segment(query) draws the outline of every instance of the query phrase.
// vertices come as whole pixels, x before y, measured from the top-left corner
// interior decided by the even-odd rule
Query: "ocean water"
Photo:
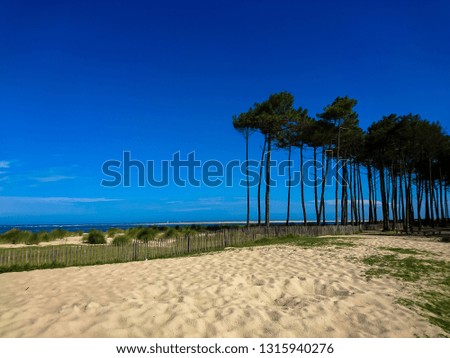
[[[153,226],[185,226],[194,225],[209,226],[232,225],[244,225],[246,221],[201,221],[197,222],[193,221],[194,222],[157,222],[123,223],[101,223],[79,224],[34,224],[0,225],[0,233],[3,233],[14,228],[34,232],[47,231],[51,231],[58,228],[69,231],[78,231],[87,232],[92,229],[95,229],[105,231],[110,228],[115,228],[113,227],[124,229],[142,226],[142,227]],[[283,220],[272,220],[271,224],[282,225],[286,222]],[[290,220],[291,224],[298,224],[302,225],[303,221]],[[333,225],[335,221],[327,221],[327,225]],[[314,224],[314,221],[308,221],[308,223]],[[256,221],[251,221],[252,224],[256,224]]]
[[[207,226],[211,225],[215,226],[220,225],[228,225],[241,224],[246,223],[241,221],[234,221],[220,222],[158,222],[136,223],[102,223],[80,224],[29,224],[7,225],[0,225],[0,233],[3,233],[14,228],[34,232],[47,231],[51,231],[59,228],[68,231],[80,231],[87,232],[92,229],[95,229],[105,231],[110,228],[115,228],[113,227],[124,229],[142,226],[142,227],[153,226],[177,226],[200,225]]]

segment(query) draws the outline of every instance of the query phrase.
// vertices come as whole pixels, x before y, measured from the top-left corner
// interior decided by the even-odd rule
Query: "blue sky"
[[[296,97],[295,105],[306,107],[314,116],[338,96],[348,95],[358,100],[357,110],[363,128],[387,114],[417,113],[430,120],[440,121],[449,132],[450,68],[450,2],[444,1],[171,1],[12,1],[0,3],[0,120],[2,131],[0,145],[0,223],[71,223],[245,219],[245,189],[239,186],[210,188],[204,186],[180,188],[173,185],[164,188],[132,187],[105,188],[99,184],[106,176],[100,171],[104,160],[121,158],[123,151],[131,151],[133,159],[167,161],[178,150],[184,159],[193,150],[199,160],[215,159],[224,163],[244,157],[244,141],[231,125],[231,115],[247,110],[255,101],[262,101],[272,93],[287,89]],[[286,190],[281,184],[273,192],[272,218],[284,219]],[[260,154],[261,137],[253,136],[251,143],[251,157],[257,159]],[[299,219],[298,187],[293,192],[292,218]],[[285,152],[276,152],[275,158],[284,159]],[[326,196],[332,200],[333,189]]]

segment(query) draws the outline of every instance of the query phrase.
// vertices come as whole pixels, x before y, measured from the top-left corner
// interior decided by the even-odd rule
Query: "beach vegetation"
[[[138,232],[139,233],[143,228],[142,226],[139,226],[135,227],[131,227],[127,229],[124,231],[125,235],[126,235],[132,239],[137,239]]]
[[[48,232],[44,231],[38,232],[33,232],[14,228],[4,233],[0,234],[0,243],[9,244],[24,244],[31,245],[38,244],[41,242],[47,242],[56,240],[71,236],[77,235],[79,233],[63,230],[59,228]]]
[[[263,246],[269,245],[284,244],[289,244],[305,248],[322,247],[326,246],[343,247],[351,247],[356,245],[350,241],[352,239],[344,239],[340,237],[316,237],[302,236],[289,234],[289,235],[278,237],[264,238],[258,239],[254,241],[247,242],[240,246],[248,247]]]
[[[154,240],[157,238],[158,233],[157,229],[156,229],[152,227],[148,227],[146,228],[141,228],[136,234],[136,239],[140,240],[141,241],[146,242]]]
[[[131,240],[129,237],[124,234],[120,234],[117,236],[115,236],[112,242],[112,245],[117,246],[122,246],[130,244]]]
[[[104,233],[102,231],[94,229],[91,229],[85,239],[85,242],[91,244],[96,244],[94,245],[101,244],[106,244],[106,241]]]
[[[416,255],[422,253],[415,250],[403,249],[405,250],[389,250],[396,253],[387,255],[372,255],[364,258],[362,262],[371,267],[365,271],[366,278],[370,279],[376,277],[390,276],[409,284],[414,283],[420,285],[419,293],[413,298],[399,298],[396,302],[410,308],[416,309],[432,323],[442,328],[446,333],[450,334],[450,263],[446,261],[424,258],[418,258],[415,256],[405,256],[405,254]]]
[[[105,234],[107,237],[114,238],[116,235],[124,233],[124,230],[120,228],[115,227],[111,227],[106,230]]]
[[[174,238],[178,236],[179,235],[179,231],[172,227],[170,227],[164,232],[163,237],[166,238]]]

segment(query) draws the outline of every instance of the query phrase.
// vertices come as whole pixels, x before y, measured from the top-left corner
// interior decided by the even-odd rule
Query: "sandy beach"
[[[360,259],[379,252],[381,247],[413,248],[438,255],[440,260],[450,260],[450,245],[428,240],[407,240],[395,237],[364,236],[357,239],[354,247],[327,247],[305,248],[290,246],[271,246],[226,250],[222,252],[189,257],[120,264],[0,274],[0,337],[408,337],[439,336],[445,332],[412,309],[397,303],[396,298],[414,296],[414,287],[389,277],[367,279],[363,274],[367,268]]]

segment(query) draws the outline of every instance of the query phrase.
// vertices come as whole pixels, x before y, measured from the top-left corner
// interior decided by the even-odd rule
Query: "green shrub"
[[[0,242],[15,244],[25,243],[29,240],[32,235],[32,233],[28,231],[19,230],[19,229],[14,228],[0,235]]]
[[[112,244],[115,246],[122,246],[130,243],[131,241],[131,239],[125,235],[121,234],[122,235],[117,236],[113,239]]]
[[[103,232],[93,229],[91,230],[90,230],[85,240],[87,243],[92,244],[106,244],[106,240],[104,235]]]
[[[42,231],[38,233],[38,238],[39,242],[45,242],[50,241],[50,238],[48,233],[44,231]]]
[[[177,232],[181,235],[193,235],[198,233],[198,231],[193,229],[189,227],[185,227]]]
[[[32,233],[28,239],[26,243],[28,245],[36,245],[40,243],[41,242],[40,240],[39,233]]]
[[[120,234],[124,232],[124,230],[120,228],[109,228],[106,232],[106,236],[109,237],[113,238],[118,234]]]
[[[133,239],[135,239],[137,238],[137,234],[143,229],[142,226],[140,226],[136,227],[128,228],[125,232],[125,234],[129,237]]]
[[[172,238],[176,237],[179,233],[178,232],[175,228],[171,227],[172,228],[168,228],[165,232],[163,236],[165,238]]]
[[[143,242],[147,242],[153,240],[155,240],[156,237],[158,232],[153,228],[144,228],[140,229],[136,236],[137,239],[143,241]]]
[[[65,230],[58,228],[57,228],[48,233],[48,237],[50,241],[53,240],[61,239],[70,235],[71,233]]]
[[[189,228],[191,231],[196,232],[203,232],[204,230],[204,229],[201,225],[197,224],[191,224]]]

